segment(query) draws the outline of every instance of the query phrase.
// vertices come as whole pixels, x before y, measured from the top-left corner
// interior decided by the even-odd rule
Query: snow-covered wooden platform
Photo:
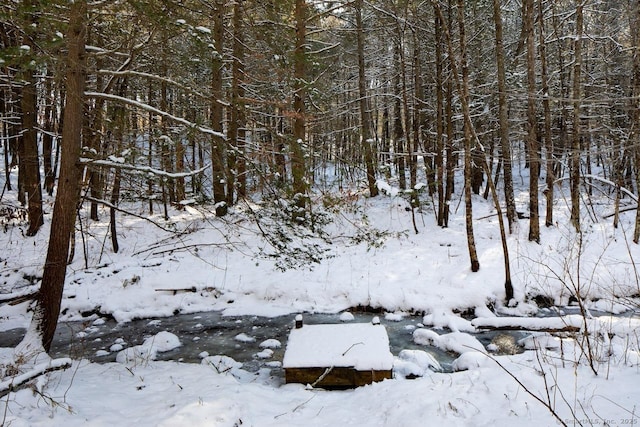
[[[389,341],[386,328],[381,324],[357,323],[353,324],[336,324],[304,325],[291,331],[284,356],[283,364],[286,383],[302,383],[325,388],[348,388],[360,386],[392,377],[393,357],[389,348]]]

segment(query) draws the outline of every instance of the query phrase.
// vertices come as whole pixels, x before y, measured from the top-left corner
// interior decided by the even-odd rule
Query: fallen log
[[[17,295],[6,297],[0,297],[0,304],[8,304],[12,306],[31,300],[34,300],[40,291],[36,291],[28,294]]]
[[[14,391],[24,388],[27,383],[33,379],[50,372],[67,369],[71,367],[72,361],[68,358],[62,358],[58,359],[54,359],[48,362],[37,365],[29,371],[0,382],[0,398]]]
[[[487,330],[506,330],[529,331],[554,333],[567,332],[578,332],[583,328],[584,320],[581,316],[575,315],[568,316],[541,318],[519,317],[476,318],[471,321],[471,324],[478,329]]]

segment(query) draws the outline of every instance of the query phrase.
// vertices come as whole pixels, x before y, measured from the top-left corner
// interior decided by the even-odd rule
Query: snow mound
[[[560,347],[560,338],[552,336],[547,333],[543,333],[539,334],[533,334],[524,338],[518,342],[527,350],[550,349],[556,349]]]
[[[164,331],[146,339],[142,344],[119,351],[116,357],[117,363],[134,364],[143,363],[156,359],[157,353],[169,351],[181,346],[181,343],[179,339],[176,335],[166,331]]]
[[[388,321],[398,322],[402,321],[405,316],[405,313],[399,312],[393,312],[395,313],[386,312],[384,318]]]
[[[274,353],[273,350],[267,348],[255,354],[256,357],[260,359],[268,359],[272,357]]]
[[[256,341],[256,338],[248,335],[244,333],[239,333],[241,334],[236,335],[234,339],[240,342],[247,343],[251,343]]]
[[[258,345],[262,348],[274,349],[281,348],[281,343],[279,340],[275,339],[268,339],[262,342]]]
[[[470,351],[461,354],[452,364],[452,369],[455,371],[461,371],[474,369],[482,367],[486,365],[490,361],[490,357],[483,353],[479,352]]]
[[[485,352],[484,346],[473,336],[463,332],[453,332],[446,334],[440,335],[431,330],[425,329],[416,329],[413,334],[414,342],[421,345],[432,345],[446,351],[451,351],[460,354],[473,351]]]
[[[339,320],[342,322],[346,322],[353,321],[355,318],[353,314],[345,311],[346,312],[341,313],[339,317]]]
[[[211,366],[219,373],[223,373],[228,372],[239,369],[243,366],[243,364],[234,360],[233,358],[223,355],[216,355],[204,357],[200,364],[204,365]]]
[[[432,371],[441,371],[443,370],[439,362],[428,352],[421,350],[407,350],[405,349],[400,352],[398,356],[394,361],[393,369],[395,376],[404,378],[411,377],[421,377]]]

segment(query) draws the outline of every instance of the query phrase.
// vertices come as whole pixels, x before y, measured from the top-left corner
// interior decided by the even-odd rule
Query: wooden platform
[[[388,335],[384,326],[365,323],[307,325],[291,330],[283,362],[286,383],[301,383],[323,388],[334,389],[352,388],[387,379],[392,378],[393,356],[389,349]]]

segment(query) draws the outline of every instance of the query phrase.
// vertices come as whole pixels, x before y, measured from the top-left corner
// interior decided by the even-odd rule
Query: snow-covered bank
[[[61,320],[83,320],[90,324],[110,315],[122,323],[139,318],[218,310],[230,315],[247,314],[270,316],[308,311],[337,313],[354,306],[382,307],[392,317],[409,312],[422,312],[425,328],[414,337],[462,354],[456,366],[464,371],[447,374],[433,372],[423,357],[405,354],[425,377],[414,380],[395,379],[349,391],[327,392],[296,385],[276,386],[265,369],[256,375],[235,368],[222,373],[210,364],[200,365],[153,361],[153,348],[139,358],[122,357],[122,363],[98,364],[75,360],[71,369],[46,374],[37,381],[37,392],[27,389],[4,396],[2,406],[6,425],[226,425],[423,425],[433,419],[444,425],[552,425],[558,422],[605,425],[637,424],[640,397],[635,390],[640,379],[637,324],[603,320],[602,328],[589,320],[590,341],[537,333],[525,344],[530,350],[518,355],[493,356],[485,347],[476,348],[467,332],[476,330],[476,324],[501,326],[495,315],[530,316],[539,309],[532,297],[540,295],[558,305],[569,304],[579,287],[586,308],[617,313],[638,307],[639,286],[634,261],[640,258],[639,248],[625,240],[633,218],[628,213],[617,230],[605,221],[586,226],[581,237],[561,225],[543,230],[541,245],[527,242],[525,221],[509,239],[515,302],[504,304],[504,273],[498,228],[491,205],[478,197],[474,204],[475,228],[481,268],[477,274],[469,271],[463,214],[454,212],[448,229],[436,227],[429,209],[417,213],[418,234],[413,234],[411,213],[405,210],[405,200],[380,197],[344,207],[325,228],[325,238],[306,237],[289,242],[290,247],[322,249],[322,259],[311,268],[277,269],[274,258],[262,255],[272,250],[247,216],[239,211],[222,221],[196,208],[172,212],[171,224],[154,217],[155,221],[180,233],[170,233],[138,218],[122,216],[119,226],[121,252],[113,254],[106,243],[108,222],[84,222],[86,259],[80,238],[65,288]],[[2,234],[2,291],[14,294],[36,289],[47,242],[24,238],[16,226]],[[27,326],[29,320],[28,303],[0,306],[1,330]],[[22,367],[13,365],[12,350],[7,348],[1,360],[4,375]],[[555,321],[533,318],[524,322],[532,329]],[[429,328],[447,328],[437,339]],[[572,324],[582,328],[581,317]],[[559,224],[567,223],[558,211]],[[136,343],[129,343],[133,357]]]

